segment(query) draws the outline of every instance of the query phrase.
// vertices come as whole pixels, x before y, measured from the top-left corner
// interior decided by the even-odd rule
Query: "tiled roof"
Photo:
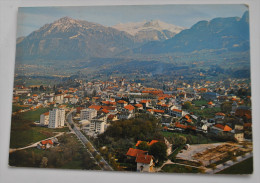
[[[136,145],[134,146],[138,147],[141,142],[144,142],[142,141],[137,141]]]
[[[106,114],[110,112],[106,109],[102,109],[102,112],[106,113]]]
[[[40,142],[42,143],[40,144],[44,145],[47,144],[51,144],[52,146],[53,142],[52,140],[44,140]]]
[[[208,101],[208,105],[212,105],[214,103],[210,101],[209,103]]]
[[[142,155],[138,155],[136,158],[136,162],[139,163],[150,164],[151,161],[153,157],[154,156],[150,155],[140,154]]]
[[[130,111],[134,110],[135,109],[134,106],[133,106],[129,104],[128,106],[127,104],[124,108]]]
[[[110,114],[108,117],[109,120],[113,120],[115,116],[116,118],[116,115],[114,115]]]
[[[49,112],[47,112],[43,114],[46,116],[49,115]]]
[[[147,151],[139,150],[140,149],[129,148],[128,152],[125,154],[128,156],[137,157],[139,155],[147,153]]]
[[[215,114],[217,115],[215,116],[225,116],[225,114],[220,112]]]
[[[102,109],[111,110],[115,110],[116,108],[117,107],[107,106],[102,106]]]
[[[143,105],[141,104],[135,104],[136,107],[143,107]]]
[[[122,104],[124,103],[128,103],[127,102],[123,100],[120,100],[116,102]]]
[[[154,109],[154,112],[159,113],[164,113],[166,111],[162,110]]]
[[[158,140],[152,140],[148,145],[150,146],[151,145],[158,142]]]
[[[229,125],[225,125],[225,126],[220,124],[216,124],[215,127],[222,129],[224,131],[230,131],[233,129],[228,126]]]
[[[89,106],[88,108],[97,110],[97,111],[101,109],[102,106],[94,105]]]
[[[173,109],[173,111],[178,112],[182,112],[182,110],[177,109]]]

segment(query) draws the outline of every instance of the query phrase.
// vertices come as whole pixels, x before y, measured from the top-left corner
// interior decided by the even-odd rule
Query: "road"
[[[52,137],[50,137],[46,139],[44,139],[40,141],[34,143],[30,145],[24,147],[18,148],[9,149],[9,153],[12,153],[19,150],[23,150],[29,148],[35,147],[42,141],[46,140],[60,136],[64,134],[64,132],[61,132],[56,135]]]
[[[74,127],[72,128],[71,128],[76,135],[80,140],[85,147],[87,146],[84,144],[90,144],[93,150],[93,152],[92,152],[88,150],[88,151],[91,155],[92,158],[94,158],[93,154],[95,153],[96,154],[100,155],[101,159],[100,158],[100,163],[101,163],[105,166],[99,167],[103,170],[113,171],[113,168],[109,165],[95,148],[92,144],[82,133],[77,126],[73,121],[72,117],[72,113],[76,110],[72,110],[67,114],[66,119],[67,117],[67,123],[68,121],[69,125],[72,125],[73,123]]]

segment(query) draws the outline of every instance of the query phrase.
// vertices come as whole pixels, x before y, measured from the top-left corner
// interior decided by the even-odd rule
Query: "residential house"
[[[184,114],[184,112],[182,110],[178,109],[173,109],[170,111],[170,115],[178,117],[182,117]]]
[[[51,139],[47,139],[49,140],[45,140],[41,141],[38,145],[37,143],[37,148],[40,149],[44,149],[42,150],[47,149],[49,149],[47,148],[53,147],[54,143]]]
[[[220,112],[219,112],[215,114],[215,119],[222,119],[222,121],[225,117],[225,114]]]
[[[136,168],[138,172],[153,172],[153,167],[154,165],[153,160],[153,156],[150,155],[149,156],[147,151],[139,150],[140,149],[129,148],[128,152],[126,154],[129,159],[133,159],[134,157],[136,164],[137,162],[137,168]]]
[[[49,124],[49,112],[47,112],[40,115],[40,125],[44,126]]]

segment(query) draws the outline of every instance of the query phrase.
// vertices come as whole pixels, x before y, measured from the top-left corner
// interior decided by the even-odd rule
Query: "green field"
[[[221,112],[221,108],[217,107],[212,107],[214,108],[205,108],[201,110],[200,108],[194,108],[189,111],[192,112],[196,115],[199,116],[206,118],[212,118],[214,117],[216,113]]]
[[[201,107],[199,106],[207,105],[208,102],[206,100],[200,99],[202,100],[196,100],[191,102],[194,103],[196,107]]]
[[[22,115],[22,119],[27,120],[32,122],[37,121],[41,120],[40,119],[40,115],[44,113],[49,111],[49,108],[40,108],[36,110],[31,110],[27,112],[20,114]]]
[[[50,168],[73,169],[91,169],[96,170],[100,169],[90,157],[86,150],[83,146],[77,139],[75,135],[71,134],[66,134],[58,137],[58,141],[60,142],[59,146],[55,146],[45,150],[40,150],[36,148],[31,148],[14,152],[9,154],[9,165],[17,167],[42,167],[42,163],[43,157],[47,158],[47,165],[43,168]]]
[[[214,143],[218,142],[199,134],[190,134],[180,133],[172,132],[168,132],[162,131],[164,132],[161,132],[163,136],[168,138],[171,137],[182,136],[186,137],[188,145],[189,144],[203,144]]]
[[[253,157],[251,158],[249,158],[228,168],[221,171],[216,174],[252,174],[253,172]]]
[[[200,173],[200,169],[187,166],[180,165],[174,164],[167,164],[169,165],[165,165],[161,170],[161,172],[174,173]]]
[[[45,108],[41,108],[36,110],[27,112],[12,116],[11,131],[10,144],[10,148],[14,148],[23,147],[36,142],[53,136],[57,134],[56,132],[65,132],[69,131],[68,127],[61,128],[55,129],[51,129],[46,127],[36,126],[33,122],[40,119],[39,118],[40,114],[41,114],[48,111],[49,110]]]
[[[29,107],[30,106],[26,107],[25,107],[17,105],[13,105],[12,108],[12,112],[16,112],[20,110],[21,109],[28,109]]]

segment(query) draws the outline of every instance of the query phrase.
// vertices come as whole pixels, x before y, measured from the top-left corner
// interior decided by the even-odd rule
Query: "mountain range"
[[[185,28],[171,24],[166,23],[159,20],[150,20],[152,21],[132,22],[123,24],[121,23],[114,26],[112,27],[120,31],[124,31],[135,37],[136,40],[144,42],[151,41],[161,41],[166,40],[173,37],[178,33],[185,29]]]
[[[190,28],[182,31],[178,34],[172,38],[165,41],[160,42],[158,41],[154,42],[150,42],[140,47],[141,48],[134,49],[133,53],[150,54],[155,54],[183,52],[191,52],[203,50],[207,50],[212,51],[212,50],[233,51],[244,51],[249,50],[249,15],[246,11],[241,18],[236,17],[222,18],[216,18],[209,21],[201,21],[197,23]]]
[[[33,32],[22,40],[17,43],[17,58],[25,60],[28,59],[39,59],[62,60],[69,60],[80,59],[90,57],[96,57],[111,56],[120,52],[127,49],[134,48],[135,45],[141,45],[136,43],[133,37],[126,32],[120,31],[110,27],[106,27],[99,24],[80,20],[75,20],[68,17],[64,17],[50,24],[47,24],[40,28],[40,29]]]
[[[25,37],[17,39],[16,57],[18,61],[41,59],[44,60],[74,60],[91,58],[96,57],[114,57],[118,55],[122,56],[136,54],[159,54],[185,52],[186,53],[203,50],[240,51],[244,51],[249,50],[249,28],[248,11],[242,17],[216,18],[210,21],[200,21],[188,29],[165,23],[158,20],[154,21],[147,21],[134,23],[120,24],[110,27],[82,20],[76,20],[68,17],[64,17],[52,23],[47,24]]]

